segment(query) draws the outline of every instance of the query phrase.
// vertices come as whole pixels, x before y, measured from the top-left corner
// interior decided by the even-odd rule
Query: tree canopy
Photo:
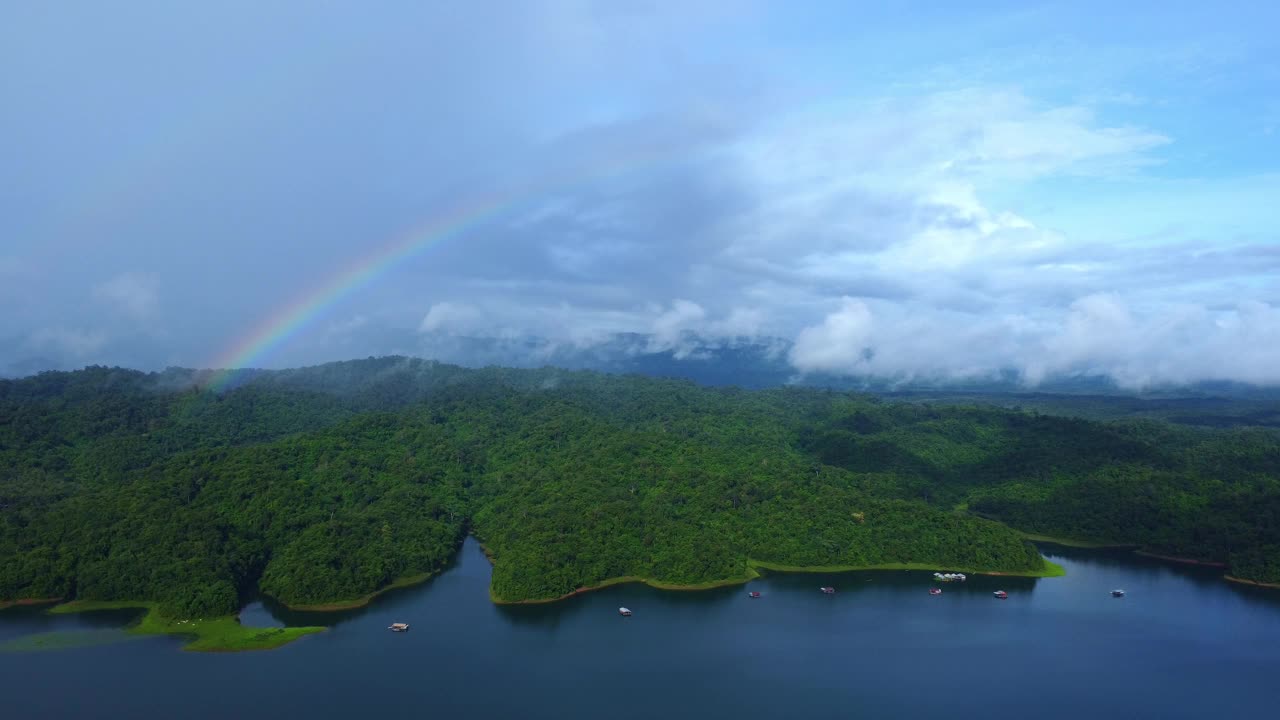
[[[551,598],[616,577],[635,576],[672,584],[694,584],[745,577],[749,559],[792,566],[863,565],[915,562],[946,568],[1034,573],[1044,562],[1019,531],[1140,544],[1161,553],[1228,563],[1232,574],[1260,581],[1280,581],[1280,438],[1270,430],[1197,430],[1149,420],[1101,422],[989,406],[887,402],[870,395],[794,388],[753,391],[700,387],[689,382],[558,370],[468,369],[406,358],[380,358],[278,372],[245,372],[234,390],[219,393],[202,388],[200,373],[178,370],[149,374],[101,366],[0,382],[0,571],[0,599],[49,598],[158,601],[163,612],[177,616],[226,614],[259,592],[296,606],[356,599],[404,577],[437,571],[449,561],[465,533],[474,531],[494,558],[493,596],[508,601]]]

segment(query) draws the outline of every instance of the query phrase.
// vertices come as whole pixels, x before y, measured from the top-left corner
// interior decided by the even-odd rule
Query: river
[[[246,624],[322,624],[331,628],[274,651],[214,654],[182,652],[177,638],[121,639],[127,611],[52,617],[33,607],[0,611],[0,644],[34,633],[65,631],[82,645],[54,651],[0,653],[0,703],[5,717],[344,718],[596,718],[711,717],[791,718],[801,716],[885,718],[954,717],[1080,718],[1099,714],[1159,718],[1273,714],[1280,661],[1280,592],[1228,584],[1210,569],[1178,566],[1125,553],[1044,546],[1045,554],[1066,567],[1067,577],[1044,579],[975,577],[930,596],[930,573],[884,571],[821,575],[772,574],[747,586],[696,592],[663,592],[640,585],[617,586],[548,605],[497,607],[487,600],[489,565],[475,541],[467,540],[452,567],[426,584],[389,593],[365,609],[336,613],[299,613],[256,602],[241,615]],[[385,630],[396,621],[412,623],[408,634]],[[617,607],[631,607],[634,617],[620,618]],[[818,592],[822,584],[837,587],[835,596]],[[1008,590],[1008,600],[993,599],[995,589]],[[1128,596],[1111,598],[1112,588],[1124,588]]]

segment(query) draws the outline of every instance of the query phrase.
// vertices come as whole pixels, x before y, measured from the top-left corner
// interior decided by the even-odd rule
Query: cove
[[[0,702],[10,717],[457,717],[587,718],[718,717],[789,718],[812,712],[835,717],[990,717],[1078,718],[1103,712],[1143,717],[1198,717],[1252,713],[1267,717],[1275,706],[1270,686],[1280,659],[1280,592],[1221,581],[1221,570],[1173,564],[1120,551],[1041,546],[1047,557],[1067,568],[1065,578],[971,577],[966,584],[944,584],[942,596],[930,596],[931,572],[908,571],[795,574],[771,573],[742,585],[691,592],[668,592],[637,584],[615,585],[551,604],[499,606],[488,601],[489,563],[474,540],[467,540],[452,567],[421,585],[388,591],[365,607],[335,612],[305,612],[257,602],[241,614],[245,625],[325,626],[329,629],[268,652],[216,654],[182,652],[178,638],[156,636],[111,643],[111,632],[137,616],[126,611],[51,616],[36,606],[0,611],[0,645],[47,632],[87,638],[57,651],[0,653]],[[398,621],[413,625],[408,633],[389,633],[386,626]],[[633,609],[633,618],[618,617],[619,605]],[[1008,590],[1009,600],[992,599],[995,589]],[[832,597],[817,591],[822,584],[837,587]],[[1127,590],[1126,598],[1110,598],[1113,587]]]

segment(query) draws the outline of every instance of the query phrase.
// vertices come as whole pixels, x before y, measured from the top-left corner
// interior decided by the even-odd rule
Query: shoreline
[[[30,606],[48,604],[55,604],[61,602],[64,598],[23,598],[14,600],[0,601],[0,610],[16,607]]]
[[[489,592],[491,601],[497,605],[534,605],[556,603],[577,596],[620,584],[641,583],[659,590],[683,592],[693,592],[743,584],[759,577],[759,574],[749,567],[749,573],[747,577],[717,580],[694,584],[675,584],[637,576],[622,576],[606,579],[595,585],[581,587],[557,597],[516,600],[505,600],[494,594],[491,585]]]
[[[961,567],[948,566],[944,568],[938,564],[922,563],[886,563],[852,566],[839,565],[825,566],[795,566],[752,560],[747,561],[751,567],[778,572],[799,573],[842,573],[875,570],[942,571],[961,572],[974,575],[1044,578],[1065,576],[1065,569],[1060,565],[1042,557],[1045,567],[1038,571],[1012,571],[978,570]]]
[[[924,563],[886,563],[871,565],[848,566],[842,565],[820,566],[794,566],[747,559],[748,574],[744,577],[717,580],[694,584],[677,584],[636,576],[621,576],[604,580],[594,585],[581,587],[557,597],[519,600],[506,600],[498,597],[490,587],[490,599],[496,605],[532,605],[553,603],[616,585],[630,583],[642,583],[656,589],[672,591],[697,591],[744,584],[763,576],[761,570],[775,572],[803,574],[848,573],[877,570],[940,571],[940,565]],[[972,570],[962,568],[952,568],[950,570],[975,575],[1045,578],[1066,576],[1065,569],[1056,563],[1044,558],[1045,567],[1042,571],[1016,572]],[[486,554],[492,563],[492,557],[486,549]]]
[[[1048,543],[1068,547],[1087,549],[1100,549],[1137,550],[1141,548],[1141,544],[1103,541],[1094,541],[1060,537],[1028,532],[1022,532],[1022,536],[1029,541]]]
[[[1246,579],[1231,575],[1229,564],[1224,562],[1201,560],[1157,553],[1146,550],[1139,544],[1129,544],[1082,541],[1023,532],[1024,537],[1034,542],[1042,542],[1086,549],[1106,549],[1127,550],[1139,556],[1182,565],[1197,566],[1224,570],[1222,578],[1229,582],[1269,589],[1280,589],[1280,583],[1270,583]]]
[[[257,627],[241,625],[238,614],[194,619],[173,619],[160,617],[157,603],[146,601],[105,601],[78,600],[58,605],[48,610],[51,615],[108,610],[136,609],[145,611],[138,623],[125,628],[127,633],[137,635],[171,635],[189,639],[181,650],[199,652],[235,652],[276,649],[306,635],[324,631],[328,628],[317,626],[293,627]]]
[[[1280,589],[1280,583],[1269,583],[1241,578],[1224,573],[1223,578],[1228,581],[1241,584],[1270,589]]]
[[[1200,560],[1160,554],[1140,549],[1134,549],[1135,554],[1146,557],[1184,564],[1226,569],[1228,567],[1227,563],[1221,562]]]

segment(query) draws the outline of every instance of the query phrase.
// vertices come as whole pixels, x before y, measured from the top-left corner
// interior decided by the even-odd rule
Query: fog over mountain
[[[94,364],[209,367],[228,360],[269,369],[393,353],[457,362],[635,369],[667,362],[691,378],[713,364],[783,381],[872,378],[884,383],[1011,382],[1023,388],[1103,376],[1122,389],[1213,381],[1280,384],[1280,49],[1277,8],[1244,4],[1129,6],[1099,3],[991,3],[981,12],[936,2],[889,9],[839,2],[558,2],[409,3],[386,8],[252,3],[12,4],[0,19],[0,372],[11,375]]]

